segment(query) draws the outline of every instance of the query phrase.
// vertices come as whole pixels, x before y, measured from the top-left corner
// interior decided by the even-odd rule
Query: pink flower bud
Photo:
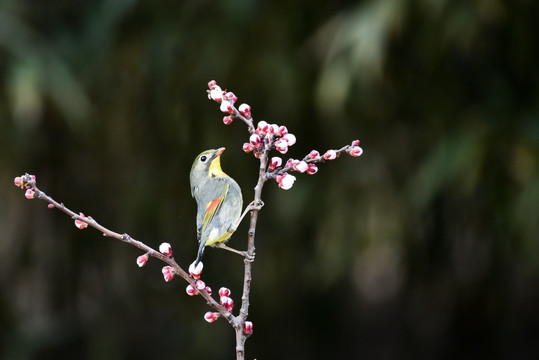
[[[172,249],[170,244],[165,242],[159,246],[159,251],[163,254],[168,257],[171,257],[172,255]]]
[[[221,305],[223,305],[227,311],[232,311],[234,307],[234,302],[230,297],[226,296],[222,296],[221,295],[220,300]]]
[[[286,163],[286,167],[289,167],[293,168],[295,164],[299,163],[299,160],[294,159],[290,158]]]
[[[269,125],[264,121],[260,121],[257,126],[257,128],[255,131],[255,133],[259,135],[264,136],[267,134],[269,127]]]
[[[14,178],[14,182],[15,186],[23,188],[22,187],[24,186],[23,183],[22,177],[19,176]]]
[[[247,119],[251,118],[251,107],[247,104],[243,103],[245,104],[241,104],[238,109],[240,113],[246,117]]]
[[[79,229],[84,229],[88,227],[88,225],[87,223],[80,220],[75,220],[75,226]],[[84,218],[86,216],[81,212],[80,211],[79,216]]]
[[[283,139],[280,139],[275,142],[275,144],[276,150],[282,154],[285,154],[288,150],[288,143],[287,141]]]
[[[363,152],[362,148],[358,146],[353,146],[349,151],[350,156],[359,157]]]
[[[220,313],[216,312],[208,312],[204,315],[204,319],[209,323],[211,323],[218,319],[220,317]]]
[[[28,199],[33,199],[35,195],[35,191],[31,189],[27,189],[25,193],[25,197]]]
[[[251,152],[254,148],[254,146],[250,143],[244,143],[243,146],[243,151],[247,153]]]
[[[270,124],[272,125],[268,125],[268,134],[272,136],[278,133],[279,129],[279,126],[275,124]]]
[[[229,289],[225,287],[221,287],[219,291],[219,296],[222,297],[229,297],[231,295],[231,291]]]
[[[273,170],[281,166],[282,164],[282,159],[279,157],[272,157],[270,161],[270,163],[268,167],[269,170]]]
[[[315,150],[312,150],[308,155],[309,158],[312,159],[318,159],[320,156],[319,152]]]
[[[207,287],[206,285],[205,290],[208,294],[209,295],[211,296],[212,294],[212,290],[208,285]]]
[[[351,145],[354,146],[358,146],[360,143],[360,141],[358,140],[354,140]]]
[[[308,173],[310,175],[316,174],[318,170],[317,166],[315,164],[312,163],[308,164],[307,174]]]
[[[200,280],[197,280],[195,283],[195,288],[196,286],[197,290],[200,290],[205,289],[206,285],[204,281]]]
[[[217,84],[215,80],[210,80],[212,81],[208,82],[208,86],[210,89],[214,88]]]
[[[324,159],[328,160],[332,160],[336,159],[336,151],[334,150],[329,150],[323,155]]]
[[[286,135],[288,132],[287,128],[284,126],[279,126],[276,132],[277,135],[282,137]]]
[[[162,269],[162,273],[166,282],[168,282],[173,279],[173,278],[175,275],[174,270],[172,266],[164,266]]]
[[[47,207],[50,209],[53,209],[55,207],[54,204],[50,203],[49,203]]]
[[[223,99],[223,92],[219,86],[215,86],[209,93],[209,97],[213,100],[217,102],[221,102]]]
[[[145,266],[149,258],[148,254],[144,254],[144,255],[139,256],[136,261],[138,266],[141,267]]]
[[[263,144],[262,143],[260,136],[256,134],[252,134],[249,139],[251,144],[255,147],[259,147]]]
[[[308,164],[304,161],[299,161],[293,165],[293,169],[298,172],[303,173],[308,170]]]
[[[296,143],[296,139],[295,135],[291,134],[292,133],[288,133],[284,135],[283,138],[284,139],[287,141],[289,147],[293,145]]]
[[[227,100],[223,100],[221,103],[220,108],[220,110],[224,113],[232,114],[234,113],[234,109],[232,103]]]
[[[203,263],[201,262],[198,263],[195,268],[195,261],[190,265],[188,270],[189,270],[190,275],[195,279],[199,279],[203,269]]]
[[[223,119],[223,123],[226,125],[230,125],[233,121],[233,117],[229,115],[228,116],[224,116]]]
[[[245,321],[244,326],[244,334],[249,335],[251,335],[253,332],[253,323],[250,321]]]
[[[189,296],[193,296],[198,295],[198,291],[193,285],[189,284],[186,288],[186,292]]]
[[[231,92],[228,92],[224,94],[225,99],[226,99],[233,104],[239,99]]]
[[[296,179],[295,176],[291,175],[287,173],[282,174],[284,175],[280,175],[276,177],[276,181],[278,182],[279,187],[285,190],[286,190],[290,189],[293,185]]]

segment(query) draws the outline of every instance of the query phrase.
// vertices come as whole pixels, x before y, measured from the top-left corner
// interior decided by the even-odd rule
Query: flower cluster
[[[260,121],[250,137],[249,142],[243,144],[243,150],[247,153],[253,152],[254,156],[258,158],[265,151],[274,149],[282,154],[288,153],[288,148],[296,143],[296,136],[288,132],[288,129],[284,126],[280,126],[276,124],[269,124],[264,121]]]
[[[220,300],[220,304],[224,306],[226,310],[230,312],[234,307],[234,302],[230,296],[231,295],[231,291],[227,288],[225,287],[221,287],[219,291]]]
[[[208,97],[220,104],[220,110],[226,114],[222,121],[227,125],[231,124],[235,118],[240,118],[248,125],[250,134],[249,141],[243,144],[243,150],[247,153],[252,153],[257,158],[271,150],[275,150],[282,154],[286,154],[290,146],[296,144],[296,138],[286,127],[268,123],[264,121],[259,121],[255,129],[251,113],[251,106],[242,103],[237,110],[234,104],[238,99],[234,93],[225,91],[213,80],[208,83]],[[356,158],[364,152],[359,145],[359,140],[355,140],[350,144],[338,150],[328,150],[322,155],[315,149],[301,160],[289,159],[283,167],[283,161],[279,156],[275,156],[270,159],[267,168],[267,178],[274,178],[281,189],[287,190],[292,187],[297,177],[288,173],[290,172],[306,173],[310,175],[316,174],[318,170],[316,163],[336,159],[343,151]]]
[[[193,285],[189,284],[186,289],[186,293],[190,296],[194,296],[199,294],[199,291],[204,290],[210,295],[212,294],[212,289],[208,286],[206,286],[205,282],[199,279],[195,281],[195,285]]]

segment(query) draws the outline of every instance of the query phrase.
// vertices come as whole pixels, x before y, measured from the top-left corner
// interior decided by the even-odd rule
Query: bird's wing
[[[205,211],[200,230],[198,235],[200,241],[200,238],[205,231],[208,226],[212,221],[222,206],[227,195],[229,187],[229,183],[226,183],[223,193],[221,196],[208,202],[206,206],[206,211]]]

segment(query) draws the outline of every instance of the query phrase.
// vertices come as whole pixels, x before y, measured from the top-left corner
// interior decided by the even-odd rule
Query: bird
[[[204,151],[198,155],[193,163],[190,173],[190,181],[191,193],[197,204],[197,213],[196,222],[199,245],[195,266],[201,261],[206,246],[217,246],[247,257],[246,252],[242,252],[229,247],[224,244],[236,230],[243,216],[241,214],[243,203],[241,188],[235,180],[221,170],[220,157],[226,148],[222,147]]]

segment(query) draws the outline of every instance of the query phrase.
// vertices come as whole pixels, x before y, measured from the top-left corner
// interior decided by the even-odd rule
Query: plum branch
[[[289,158],[285,163],[280,156],[270,156],[271,151],[275,151],[283,155],[296,143],[296,138],[286,127],[261,121],[255,125],[251,112],[251,107],[245,103],[236,108],[235,104],[238,99],[232,92],[224,91],[213,81],[209,81],[208,98],[219,103],[220,109],[224,114],[223,123],[229,126],[236,118],[246,124],[250,139],[241,146],[244,152],[251,153],[259,160],[258,179],[254,190],[254,198],[244,212],[250,214],[249,227],[247,235],[247,255],[244,260],[243,288],[239,312],[236,316],[232,314],[234,303],[229,289],[222,286],[218,292],[219,302],[212,297],[212,290],[200,279],[204,263],[192,263],[186,271],[174,260],[171,244],[161,243],[158,251],[125,233],[119,233],[111,230],[97,222],[93,217],[74,212],[39,189],[36,184],[36,177],[27,173],[14,179],[15,185],[26,190],[25,195],[27,199],[39,199],[47,202],[49,208],[57,208],[72,218],[77,228],[82,229],[92,227],[101,232],[103,236],[113,238],[136,247],[145,253],[137,258],[137,265],[142,268],[151,256],[167,264],[162,269],[164,280],[169,282],[177,275],[185,280],[188,284],[186,291],[189,296],[200,295],[214,311],[205,313],[204,318],[207,322],[211,323],[221,317],[225,318],[234,328],[236,336],[236,359],[241,360],[245,359],[245,341],[253,332],[253,323],[248,321],[250,292],[252,281],[252,264],[254,260],[256,227],[259,213],[263,205],[262,196],[263,187],[268,180],[275,180],[281,189],[288,190],[295,184],[296,177],[290,173],[298,172],[313,175],[318,172],[317,164],[336,159],[343,153],[358,158],[363,152],[358,140],[354,140],[349,144],[337,149],[330,149],[322,154],[315,149],[300,159]]]

